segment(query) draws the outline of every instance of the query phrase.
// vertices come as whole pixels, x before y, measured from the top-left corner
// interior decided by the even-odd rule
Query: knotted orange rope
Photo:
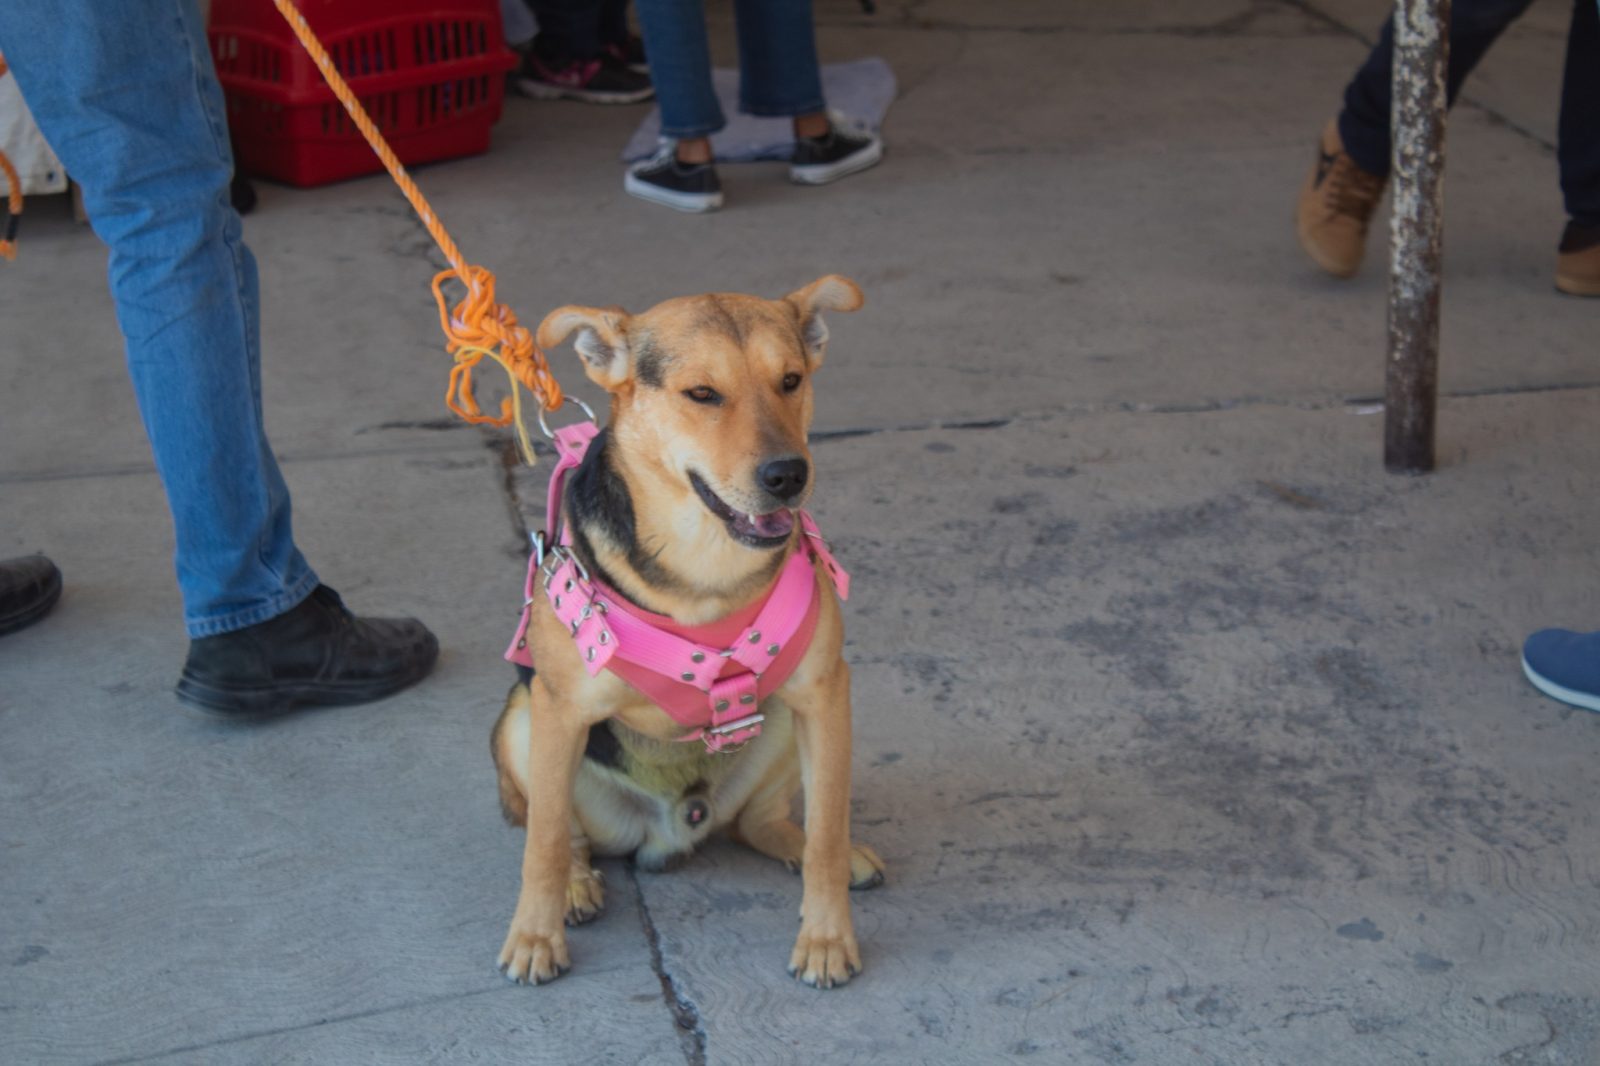
[[[332,89],[434,239],[452,268],[435,275],[432,285],[448,350],[455,360],[446,394],[447,407],[469,423],[515,427],[525,463],[534,464],[534,454],[522,414],[519,383],[547,410],[554,411],[564,403],[564,394],[528,329],[520,325],[513,311],[494,301],[495,276],[485,268],[468,264],[426,200],[340,73],[292,0],[273,1]],[[511,395],[504,400],[499,417],[482,414],[473,392],[472,372],[485,355],[500,363],[510,379]],[[462,282],[468,292],[452,309],[442,288],[450,277]]]
[[[16,234],[24,202],[20,178],[17,171],[4,152],[0,150],[0,172],[3,172],[8,184],[8,208],[9,212],[3,231],[0,231],[0,258],[10,261],[15,260],[17,252]],[[4,76],[8,69],[3,57],[0,55],[0,77]]]

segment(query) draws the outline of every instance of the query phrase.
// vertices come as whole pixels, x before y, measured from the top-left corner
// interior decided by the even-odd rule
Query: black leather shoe
[[[62,577],[57,567],[45,556],[37,554],[0,561],[0,636],[23,628],[42,618],[59,600],[62,589]]]
[[[438,655],[438,640],[416,619],[375,619],[352,616],[335,590],[320,584],[306,600],[282,615],[243,629],[193,640],[176,692],[181,700],[219,717],[238,719],[266,717],[307,706],[348,705],[380,699],[416,683],[430,672]]]

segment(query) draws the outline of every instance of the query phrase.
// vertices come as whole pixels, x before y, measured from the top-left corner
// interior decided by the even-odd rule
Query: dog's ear
[[[608,391],[614,391],[633,375],[633,360],[627,341],[628,314],[620,307],[598,308],[570,305],[556,309],[546,316],[538,328],[536,339],[540,348],[546,350],[556,347],[577,331],[574,347],[581,358],[589,378]]]
[[[785,300],[796,310],[809,367],[813,369],[821,365],[825,355],[829,332],[821,315],[822,311],[855,311],[864,304],[864,296],[855,282],[841,275],[829,274],[788,295]]]

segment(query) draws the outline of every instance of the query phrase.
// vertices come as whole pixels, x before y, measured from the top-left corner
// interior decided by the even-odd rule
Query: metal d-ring
[[[580,408],[591,423],[598,424],[596,416],[592,408],[583,401],[574,396],[563,396],[563,407],[567,403],[574,403]],[[538,411],[537,420],[540,428],[546,437],[553,440],[555,436],[546,419],[546,410],[541,406]]]

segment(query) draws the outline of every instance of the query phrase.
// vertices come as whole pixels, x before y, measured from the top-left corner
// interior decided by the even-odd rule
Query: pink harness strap
[[[558,430],[554,435],[559,454],[548,492],[548,527],[558,531],[547,561],[537,549],[530,560],[523,611],[506,659],[532,667],[526,636],[538,587],[542,587],[554,613],[568,628],[592,677],[609,668],[691,732],[680,740],[701,739],[713,753],[747,741],[761,731],[760,701],[781,687],[797,667],[812,638],[820,610],[815,565],[820,562],[842,600],[848,596],[849,579],[830,552],[810,514],[800,511],[804,547],[789,558],[767,598],[712,623],[690,627],[637,607],[587,573],[571,551],[570,531],[558,521],[565,474],[580,465],[599,429],[591,423],[581,423]]]

